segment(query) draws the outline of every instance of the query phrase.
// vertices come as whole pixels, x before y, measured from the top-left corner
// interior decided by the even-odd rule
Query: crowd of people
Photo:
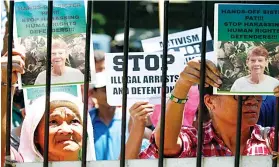
[[[186,67],[182,71],[169,100],[166,107],[165,140],[164,155],[168,157],[195,157],[197,153],[197,126],[196,121],[198,116],[199,102],[198,85],[200,81],[200,59],[193,59],[187,63]],[[95,51],[96,84],[90,86],[88,102],[88,137],[87,160],[115,160],[120,158],[121,125],[122,110],[121,106],[111,106],[107,103],[106,90],[105,55],[103,51]],[[231,156],[235,155],[236,145],[237,103],[238,95],[213,95],[213,87],[219,87],[222,83],[219,70],[213,62],[206,60],[206,92],[204,98],[206,110],[203,128],[204,137],[202,150],[203,156]],[[39,162],[43,160],[45,119],[44,120],[45,95],[32,102],[29,111],[35,114],[25,114],[23,94],[15,87],[18,74],[24,74],[25,56],[20,52],[13,49],[12,88],[11,96],[14,96],[13,109],[12,113],[14,129],[11,134],[11,160],[18,162]],[[80,160],[82,144],[82,121],[83,102],[67,93],[51,93],[50,102],[49,141],[49,161],[71,161]],[[273,96],[243,96],[241,138],[240,154],[245,155],[268,155],[272,153],[274,137],[274,128],[267,128],[267,126],[274,126],[275,102],[276,98],[279,94],[279,87],[275,87]],[[160,142],[160,105],[154,105],[144,101],[138,101],[130,107],[127,119],[126,146],[126,159],[143,159],[158,158]],[[7,53],[1,57],[1,69],[2,79],[1,90],[2,94],[1,99],[2,113],[1,117],[2,125],[2,162],[4,162],[5,154],[6,114],[11,111],[6,111],[7,94]],[[64,64],[53,60],[52,64],[59,65]],[[64,49],[54,49],[55,55],[57,50],[64,53]],[[249,56],[247,62],[251,61]]]

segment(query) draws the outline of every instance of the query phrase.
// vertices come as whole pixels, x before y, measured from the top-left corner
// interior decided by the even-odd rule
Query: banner
[[[163,55],[159,53],[154,53],[136,52],[134,53],[129,53],[128,60],[128,91],[127,100],[128,106],[136,102],[141,101],[149,101],[154,104],[161,104],[162,68],[161,59]],[[123,68],[123,60],[124,58],[123,53],[106,53],[106,61],[105,61],[107,76],[107,87],[106,85],[107,99],[108,103],[112,106],[122,106],[122,94],[123,90],[122,86]],[[180,72],[184,69],[184,59],[181,53],[176,52],[174,53],[168,54],[167,59],[167,83],[166,92],[167,96],[170,94],[174,87],[175,83],[179,77]]]
[[[85,65],[86,21],[86,3],[82,0],[74,1],[57,0],[53,2],[52,44],[51,63],[52,67],[51,72],[51,83],[56,85],[63,84],[82,84],[84,79]],[[28,87],[41,86],[46,84],[46,70],[47,48],[47,19],[48,1],[15,1],[15,29],[14,27],[15,35],[15,48],[21,48],[26,55],[25,64],[25,72],[19,81],[19,86]],[[94,57],[92,53],[90,65],[94,67]],[[95,69],[92,68],[90,75],[94,80]],[[93,52],[92,48],[91,53]]]
[[[279,15],[279,5],[247,4],[215,4],[215,22],[214,37],[215,41],[214,48],[216,55],[215,59],[222,75],[222,79],[223,83],[221,87],[213,89],[215,94],[231,94],[254,95],[273,95],[273,89],[279,85],[279,28],[279,23],[278,19]]]
[[[168,51],[171,52],[175,51],[183,53],[183,54],[185,58],[185,64],[192,59],[196,57],[200,57],[201,52],[202,36],[202,28],[200,27],[201,28],[197,28],[180,32],[171,34],[168,35]],[[144,52],[152,52],[163,51],[163,42],[161,37],[157,37],[153,38],[147,39],[141,41]],[[214,56],[213,55],[213,41],[208,28],[207,27],[206,48],[206,58],[212,60]]]
[[[25,111],[28,112],[28,106],[30,106],[34,100],[40,97],[45,95],[46,91],[46,88],[44,87],[37,87],[33,88],[27,88],[23,89],[24,95]],[[52,86],[51,88],[51,92],[64,92],[72,95],[78,98],[78,99],[82,99],[81,90],[80,85],[68,85],[62,86],[62,85],[60,86]]]

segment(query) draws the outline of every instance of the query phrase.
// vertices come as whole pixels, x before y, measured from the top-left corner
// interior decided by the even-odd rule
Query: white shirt
[[[65,67],[65,71],[63,75],[59,76],[55,76],[51,75],[51,82],[52,84],[65,83],[70,83],[83,82],[84,80],[84,76],[82,72],[80,70],[69,67]],[[46,84],[46,70],[38,74],[38,75],[34,84],[34,85],[45,84]]]
[[[278,86],[279,84],[279,80],[278,80],[267,75],[265,75],[265,77],[263,81],[260,81],[262,82],[258,84],[254,84],[250,82],[249,81],[249,76],[245,76],[240,78],[236,80],[231,88],[230,92],[269,92],[269,93],[273,92],[274,88]]]

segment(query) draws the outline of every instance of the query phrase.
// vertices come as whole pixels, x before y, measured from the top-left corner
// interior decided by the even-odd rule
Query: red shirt
[[[209,123],[204,124],[203,128],[204,134],[204,138],[202,151],[202,155],[206,157],[215,156],[233,156],[231,151],[225,144],[216,134],[214,130],[211,122],[207,122]],[[264,128],[258,125],[255,125],[251,134],[251,138],[247,140],[246,145],[242,154],[243,155],[271,155],[270,149],[267,145],[267,143],[263,136],[263,130]],[[182,150],[180,154],[176,157],[182,158],[189,157],[197,157],[197,152],[196,152],[198,140],[197,139],[197,130],[192,127],[182,127],[179,137],[182,139]],[[154,133],[150,140],[150,146],[139,154],[139,158],[143,159],[154,158],[159,158],[159,151],[155,143]],[[270,145],[273,149],[274,133],[274,128],[270,128],[267,134],[267,138],[270,139]]]

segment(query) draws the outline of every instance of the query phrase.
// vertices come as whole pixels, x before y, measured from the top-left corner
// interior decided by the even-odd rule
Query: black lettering
[[[179,43],[179,44],[183,44],[183,38],[179,38],[177,39]]]
[[[133,71],[140,71],[139,64],[139,59],[144,59],[143,55],[129,55],[129,59],[133,60],[134,63],[132,64],[134,64],[133,69]]]
[[[131,90],[132,88],[132,94],[137,94],[137,92],[136,87],[132,87]]]
[[[176,82],[178,80],[179,76],[180,75],[175,75],[175,79],[174,82]]]
[[[144,76],[143,81],[143,83],[149,83],[148,78],[147,76]],[[150,76],[149,75],[149,77],[150,77]]]
[[[168,54],[167,57],[167,64],[173,64],[175,60],[175,58],[172,54]],[[161,59],[162,57],[164,55],[161,55]],[[162,70],[162,67],[161,68]],[[168,69],[168,68],[167,67],[167,69]]]
[[[122,94],[122,90],[123,92],[122,88],[113,88],[113,95],[117,95]]]
[[[199,41],[199,37],[196,33],[196,35],[192,35],[192,42]]]
[[[160,76],[155,76],[155,83],[157,83],[162,82],[160,80]]]
[[[149,83],[154,83],[154,77],[153,76],[149,76]]]
[[[145,59],[145,68],[150,71],[155,71],[159,69],[159,57],[156,55],[147,55]],[[153,59],[154,64],[152,67],[151,64],[151,59]]]
[[[113,59],[113,64],[114,62],[115,66],[113,66],[113,69],[116,71],[122,71],[123,69],[123,58],[125,58],[121,55],[117,56],[116,55]]]
[[[187,39],[187,43],[191,43],[192,41],[191,36],[187,36],[186,39]]]

